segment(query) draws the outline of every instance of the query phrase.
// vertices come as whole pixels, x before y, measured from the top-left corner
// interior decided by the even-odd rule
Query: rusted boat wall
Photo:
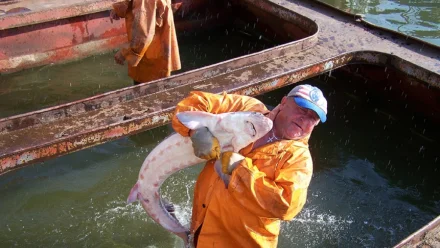
[[[244,30],[251,33],[255,30],[261,30],[264,32],[257,34],[270,40],[275,40],[281,43],[285,43],[305,38],[312,35],[318,31],[316,23],[301,16],[295,16],[295,14],[287,10],[285,14],[281,15],[271,10],[270,5],[262,6],[257,6],[249,4],[246,4],[242,1],[233,1],[234,5],[234,15],[238,16],[246,22],[242,24]]]
[[[109,10],[112,4],[119,0],[100,0],[83,2],[77,1],[69,5],[64,2],[58,6],[55,2],[53,8],[46,8],[38,6],[33,6],[38,10],[27,12],[0,16],[0,73],[5,73],[42,65],[78,59],[116,48],[126,41],[125,25],[122,20],[110,22],[109,15]]]
[[[36,24],[8,29],[0,31],[0,72],[10,72],[26,68],[47,64],[77,59],[101,52],[116,48],[126,41],[125,26],[123,21],[117,21],[111,23],[108,16],[108,11],[92,14]]]

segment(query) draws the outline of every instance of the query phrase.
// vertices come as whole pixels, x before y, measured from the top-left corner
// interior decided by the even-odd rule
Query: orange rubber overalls
[[[181,67],[179,51],[174,23],[173,12],[171,8],[171,0],[126,0],[126,1],[113,4],[113,8],[116,14],[121,18],[125,18],[127,33],[128,35],[129,47],[120,49],[128,64],[128,74],[135,82],[146,82],[170,76],[171,71],[179,70]]]
[[[312,175],[313,168],[311,156],[308,147],[308,137],[301,140],[281,140],[252,149],[253,143],[239,152],[253,162],[243,160],[232,173],[228,189],[214,170],[214,160],[208,161],[198,178],[195,187],[191,228],[191,232],[195,237],[196,247],[222,247],[226,248],[235,247],[276,247],[280,230],[280,220],[291,220],[299,213],[306,201],[307,191]],[[220,95],[201,92],[191,92],[191,94],[177,105],[176,112],[195,110],[213,113],[219,113],[241,111],[256,111],[264,114],[269,112],[263,103],[254,98],[238,95],[226,94]],[[189,130],[174,117],[172,121],[173,127],[177,132],[184,136],[188,136]]]

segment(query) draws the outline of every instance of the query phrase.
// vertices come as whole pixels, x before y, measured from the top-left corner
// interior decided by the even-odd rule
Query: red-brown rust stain
[[[74,56],[74,52],[72,50],[68,49],[61,49],[63,50],[58,50],[54,51],[54,54],[50,56],[46,59],[45,60],[46,64],[47,62],[51,63],[67,59],[68,58],[70,58]]]
[[[121,127],[114,127],[116,128],[112,128],[109,130],[104,132],[102,136],[103,139],[109,139],[113,138],[120,137],[125,134],[126,134],[126,132],[125,128]]]
[[[8,157],[0,158],[0,175],[9,170],[10,169],[12,169],[17,166],[23,165],[29,163],[29,161],[34,161],[43,158],[51,157],[59,153],[58,146],[59,145],[55,144],[48,147],[46,147],[34,150],[29,151],[19,154]]]
[[[112,23],[109,20],[109,16],[108,12],[103,12],[94,15],[96,16],[87,20],[87,28],[90,34],[92,34],[97,39],[101,39],[113,37],[113,36],[126,35],[125,20],[121,19]]]
[[[58,150],[60,154],[65,153],[69,152],[68,151],[68,150],[66,142],[61,142],[63,143],[58,144]]]
[[[126,38],[125,33],[125,29],[126,31],[125,24],[117,27],[111,28],[102,29],[105,31],[103,33],[99,35],[99,38],[107,38],[122,35],[124,35]]]
[[[70,31],[72,35],[72,39],[71,44],[74,45],[88,41],[89,41],[89,35],[87,27],[87,21],[83,21],[79,22],[72,22],[70,23],[71,29]],[[77,32],[78,30],[79,32],[79,33]]]

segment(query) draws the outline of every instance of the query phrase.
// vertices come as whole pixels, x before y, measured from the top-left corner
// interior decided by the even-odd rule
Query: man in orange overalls
[[[179,52],[174,22],[171,0],[127,0],[123,2],[115,3],[110,14],[111,20],[117,20],[120,18],[125,18],[129,46],[121,49],[114,56],[117,63],[123,65],[127,60],[128,68],[128,75],[134,80],[134,84],[142,83],[170,76],[171,71],[178,70],[181,68]]]
[[[237,153],[229,152],[219,154],[218,142],[206,128],[191,130],[182,125],[175,116],[172,121],[173,128],[183,136],[191,136],[195,153],[205,159],[209,159],[199,176],[195,187],[192,218],[190,231],[194,238],[194,242],[197,247],[277,247],[281,220],[291,220],[299,213],[306,201],[307,191],[312,175],[313,168],[308,143],[309,138],[314,128],[320,121],[326,122],[327,102],[320,89],[309,85],[299,85],[291,90],[274,110],[269,112],[263,103],[254,98],[238,95],[226,94],[220,95],[201,92],[193,92],[176,106],[176,112],[185,111],[204,111],[217,114],[226,112],[245,111],[254,111],[263,113],[273,120],[273,129],[260,139]]]

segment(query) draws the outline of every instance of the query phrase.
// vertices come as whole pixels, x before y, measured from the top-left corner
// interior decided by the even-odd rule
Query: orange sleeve
[[[129,1],[125,0],[127,1],[115,3],[112,6],[116,14],[117,15],[121,18],[125,18],[127,10],[129,5]]]
[[[121,49],[122,53],[126,60],[129,65],[134,67],[138,65],[152,41],[155,34],[156,20],[156,16],[157,0],[133,0],[132,11],[134,17],[132,27],[132,38],[130,42],[130,47]]]
[[[186,111],[202,111],[216,114],[221,113],[241,111],[253,111],[263,113],[269,112],[262,102],[254,98],[247,96],[223,93],[222,95],[198,91],[192,91],[187,97],[177,104],[175,111],[175,113]],[[175,131],[179,133],[183,136],[188,136],[190,130],[183,125],[174,115],[172,121],[172,125]]]
[[[231,195],[251,214],[264,217],[273,218],[278,218],[284,220],[291,220],[301,211],[306,201],[307,191],[312,175],[312,161],[308,149],[304,148],[298,148],[304,152],[295,157],[289,152],[280,158],[274,158],[273,164],[281,169],[277,170],[274,180],[269,179],[264,172],[262,172],[247,159],[242,161],[240,165],[233,171],[228,189]]]

